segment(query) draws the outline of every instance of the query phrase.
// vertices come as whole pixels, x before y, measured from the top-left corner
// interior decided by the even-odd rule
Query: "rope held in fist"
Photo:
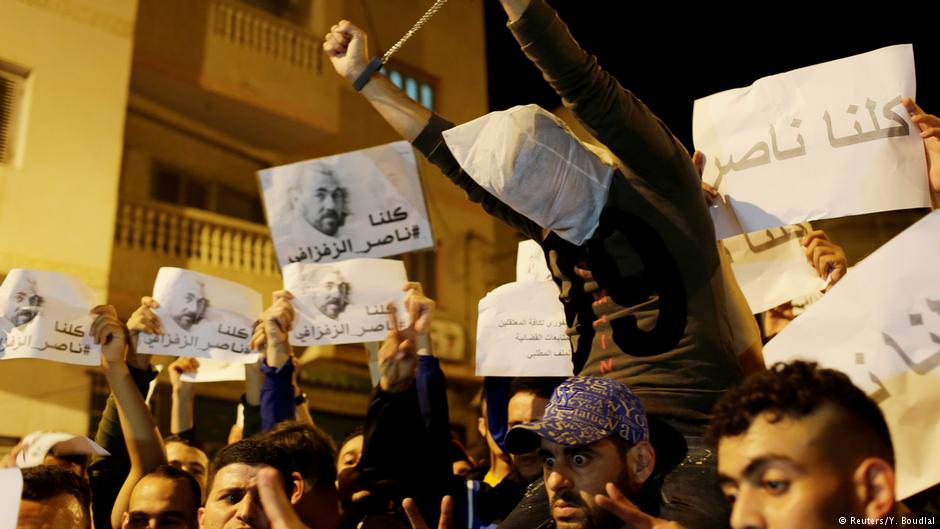
[[[410,30],[403,35],[382,57],[374,57],[360,75],[354,80],[353,86],[356,91],[360,91],[365,85],[374,73],[381,69],[391,56],[399,50],[407,40],[411,38],[448,0],[436,0],[435,2],[413,26]]]

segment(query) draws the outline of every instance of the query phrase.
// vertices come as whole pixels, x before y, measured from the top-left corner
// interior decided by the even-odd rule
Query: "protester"
[[[596,504],[595,496],[604,492],[606,483],[613,484],[643,506],[646,512],[656,512],[659,500],[657,491],[650,486],[656,463],[656,454],[650,442],[650,433],[646,413],[639,399],[625,384],[607,378],[577,376],[566,380],[555,390],[542,418],[513,428],[506,437],[510,452],[523,454],[537,449],[543,461],[545,485],[555,527],[609,529],[619,528],[621,523]]]
[[[199,483],[191,473],[170,465],[160,465],[147,473],[136,483],[130,495],[127,511],[123,515],[121,529],[134,529],[155,527],[164,528],[195,529],[197,525],[197,513],[202,501],[202,490]]]
[[[335,529],[340,526],[341,518],[340,501],[336,486],[336,469],[334,465],[336,450],[333,441],[321,430],[315,426],[301,421],[283,421],[257,438],[262,441],[272,443],[285,450],[292,457],[293,467],[303,478],[305,487],[302,496],[295,505],[295,509],[302,522],[312,529]]]
[[[55,465],[41,465],[22,470],[23,486],[19,510],[17,529],[73,528],[86,529],[90,527],[91,519],[90,513],[91,493],[87,483],[74,473]]]
[[[580,49],[550,8],[542,2],[504,2],[517,37],[546,77],[587,128],[627,166],[615,168],[576,141],[558,121],[542,112],[520,117],[537,125],[523,135],[547,135],[530,144],[558,143],[586,166],[578,168],[604,189],[588,188],[563,174],[548,176],[543,161],[559,155],[551,149],[530,153],[534,166],[513,158],[507,179],[514,194],[508,199],[494,195],[462,170],[441,136],[452,125],[407,97],[385,77],[374,74],[360,91],[389,124],[486,210],[541,244],[562,293],[572,342],[574,373],[612,376],[636,388],[647,409],[685,437],[686,445],[704,456],[678,465],[663,479],[662,498],[668,517],[699,527],[720,527],[725,517],[717,493],[710,497],[711,487],[689,489],[681,484],[685,473],[697,479],[703,468],[714,467],[714,457],[701,449],[704,425],[717,398],[743,376],[736,357],[727,314],[723,309],[725,290],[711,219],[702,199],[700,178],[686,151],[657,118]],[[365,70],[368,60],[365,33],[344,20],[328,33],[324,47],[337,72],[352,83]],[[555,203],[572,218],[560,218],[549,207]],[[568,159],[558,160],[557,167],[567,167]],[[521,203],[533,209],[521,212]],[[611,255],[607,243],[618,249]]]
[[[723,492],[732,504],[731,525],[733,529],[790,527],[797,518],[804,527],[832,527],[841,519],[872,520],[871,524],[884,524],[886,517],[897,514],[893,445],[887,425],[878,405],[853,384],[845,374],[810,363],[798,361],[788,364],[777,364],[769,371],[752,377],[726,394],[716,407],[709,429],[709,440],[717,447],[719,478]],[[843,441],[850,431],[851,442]]]
[[[221,529],[231,527],[267,528],[271,525],[261,506],[258,485],[258,475],[261,470],[271,468],[276,469],[281,478],[281,494],[287,489],[291,507],[298,503],[304,491],[304,478],[297,472],[293,471],[293,463],[289,454],[274,444],[255,439],[246,439],[221,449],[212,461],[210,474],[209,489],[205,506],[199,509],[199,525],[201,529]]]

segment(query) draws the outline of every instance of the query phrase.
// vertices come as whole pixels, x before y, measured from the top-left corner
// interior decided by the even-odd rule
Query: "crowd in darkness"
[[[911,505],[899,502],[893,442],[880,407],[842,373],[801,360],[764,367],[761,331],[731,274],[706,206],[715,193],[701,182],[704,154],[690,153],[650,111],[578,46],[554,11],[542,0],[502,0],[515,39],[576,117],[620,160],[615,164],[584,147],[550,113],[525,107],[517,113],[538,140],[521,145],[501,187],[469,177],[443,138],[453,124],[408,98],[370,63],[366,33],[346,20],[335,24],[322,44],[337,73],[357,89],[391,127],[488,212],[540,244],[564,305],[575,377],[485,378],[479,406],[486,456],[473,458],[451,432],[444,372],[433,352],[429,334],[436,307],[417,282],[404,284],[406,315],[388,305],[389,333],[378,352],[379,382],[372,391],[362,426],[338,444],[315,424],[297,380],[299,367],[287,338],[296,318],[289,291],[278,291],[255,325],[250,346],[263,355],[257,373],[246,380],[243,422],[220,451],[209,455],[199,440],[193,386],[181,376],[198,368],[198,360],[182,356],[169,366],[173,402],[170,432],[159,432],[143,396],[157,372],[135,346],[139,333],[162,334],[156,301],[147,297],[125,323],[111,306],[96,307],[90,333],[102,349],[102,369],[111,391],[94,440],[111,455],[86,457],[55,448],[26,466],[17,448],[1,464],[24,467],[18,527],[130,528],[391,528],[610,529],[835,527],[849,523],[934,526],[937,489]],[[821,231],[810,231],[802,241],[809,263],[833,284],[847,274],[846,254]],[[931,190],[940,193],[940,121],[906,98],[903,104],[922,134]],[[597,185],[579,185],[554,173],[536,149],[542,146],[583,162],[581,171]],[[322,229],[337,230],[345,215],[336,214]],[[330,207],[342,209],[342,197],[332,193]]]

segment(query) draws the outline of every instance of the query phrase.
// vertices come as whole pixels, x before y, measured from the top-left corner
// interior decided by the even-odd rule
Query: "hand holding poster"
[[[389,256],[430,247],[434,244],[414,155],[409,142],[403,141],[357,151],[263,170],[258,173],[272,235],[279,262],[282,268],[291,263],[330,263],[357,258]]]
[[[253,323],[262,311],[261,295],[256,291],[233,282],[204,274],[176,268],[163,267],[159,270],[154,287],[153,298],[160,304],[153,311],[159,319],[164,334],[141,333],[138,338],[138,352],[144,354],[161,354],[223,360],[236,363],[254,363],[260,355],[249,350],[248,342],[253,330]]]
[[[295,298],[291,302],[297,312],[289,338],[290,344],[300,346],[328,344],[358,343],[384,340],[389,329],[387,303],[396,302],[400,316],[405,314],[403,303],[405,294],[401,289],[407,281],[404,265],[401,261],[380,259],[356,259],[327,265],[295,263],[283,268],[285,289],[293,294]],[[407,318],[401,318],[403,324],[407,324]]]
[[[757,314],[802,296],[819,293],[826,285],[806,258],[800,239],[813,230],[809,223],[786,226],[735,236],[720,241],[729,254],[734,275],[753,313]]]
[[[936,419],[940,396],[940,290],[937,276],[940,265],[940,246],[936,242],[940,229],[940,211],[935,211],[903,232],[858,264],[820,300],[792,322],[763,348],[767,365],[800,357],[843,372],[880,404],[892,434],[896,458],[899,497],[905,498],[940,481],[940,423]]]
[[[900,45],[759,79],[749,87],[725,91],[695,101],[693,119],[694,146],[708,157],[702,180],[716,188],[723,198],[723,206],[712,209],[718,238],[817,219],[830,218],[875,212],[929,206],[924,153],[918,130],[901,104],[903,96],[915,97],[913,50],[910,45]]]
[[[505,284],[488,293],[479,303],[478,314],[476,360],[476,376],[572,376],[571,346],[566,331],[567,326],[557,287],[553,282],[541,281],[527,281]]]
[[[89,331],[95,316],[89,312],[96,305],[94,293],[78,279],[65,274],[34,270],[12,269],[0,287],[0,359],[25,358],[37,358],[78,365],[99,365],[101,348],[94,343]]]

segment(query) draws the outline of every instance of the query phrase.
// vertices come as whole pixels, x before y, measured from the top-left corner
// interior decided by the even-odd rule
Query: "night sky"
[[[550,0],[583,48],[598,57],[601,65],[648,105],[692,151],[691,124],[693,100],[724,90],[746,86],[761,77],[898,44],[913,43],[917,73],[917,102],[928,112],[940,115],[940,23],[935,14],[889,2],[878,8],[862,8],[859,2],[839,12],[823,13],[817,8],[822,2],[805,6],[789,3],[751,3],[750,15],[742,14],[745,8],[715,7],[713,2],[693,8],[681,8],[674,2],[650,3],[637,8],[633,2],[590,0]],[[505,25],[507,18],[496,0],[485,0],[490,110],[497,110],[533,102],[551,110],[561,102],[521,51]],[[622,16],[628,5],[635,14],[631,17]]]

